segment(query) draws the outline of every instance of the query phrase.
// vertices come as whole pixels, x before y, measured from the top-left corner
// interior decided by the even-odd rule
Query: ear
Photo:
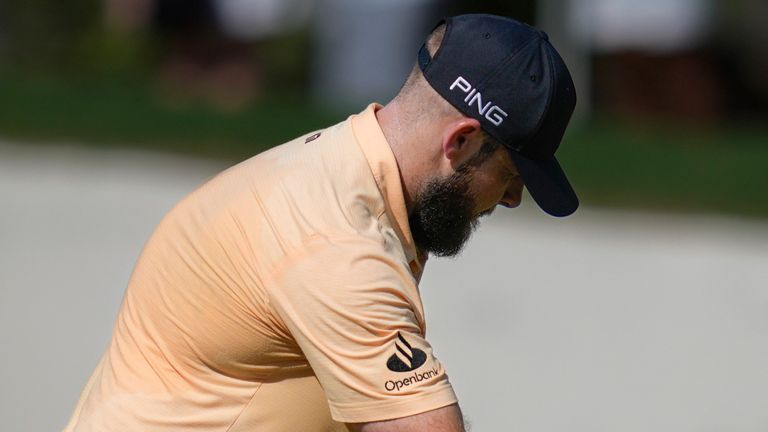
[[[481,127],[479,121],[473,118],[463,117],[450,122],[444,129],[442,140],[442,148],[444,159],[446,159],[454,170],[467,161],[479,150],[482,144],[480,138]]]

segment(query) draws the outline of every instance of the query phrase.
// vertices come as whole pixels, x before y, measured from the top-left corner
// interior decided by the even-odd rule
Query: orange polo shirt
[[[226,170],[182,200],[161,222],[141,253],[125,294],[110,344],[88,382],[65,431],[175,431],[346,431],[345,423],[377,421],[418,414],[457,402],[447,376],[425,338],[425,319],[417,284],[422,270],[410,231],[397,163],[375,117],[377,104],[339,124],[281,145]]]

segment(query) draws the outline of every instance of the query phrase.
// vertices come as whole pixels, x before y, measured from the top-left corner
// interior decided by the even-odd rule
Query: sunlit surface
[[[585,208],[569,219],[558,220],[539,213],[527,201],[520,210],[499,209],[484,223],[465,253],[456,260],[431,260],[422,283],[430,339],[448,371],[474,431],[620,431],[624,432],[763,431],[768,427],[768,368],[768,290],[768,224],[726,218],[606,212]],[[0,430],[39,432],[61,429],[66,421],[106,342],[134,261],[154,226],[174,203],[224,166],[218,163],[135,152],[0,144],[0,349],[2,353],[0,411]]]

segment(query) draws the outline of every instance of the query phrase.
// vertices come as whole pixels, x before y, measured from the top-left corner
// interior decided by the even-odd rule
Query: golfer
[[[156,228],[137,262],[117,318],[111,342],[84,389],[66,432],[174,432],[463,431],[463,418],[447,373],[426,338],[426,325],[418,285],[428,255],[453,256],[461,250],[480,218],[499,206],[517,207],[524,186],[544,212],[563,217],[575,211],[579,202],[554,156],[574,108],[577,97],[567,68],[543,32],[510,19],[488,15],[464,15],[445,19],[435,28],[418,54],[417,63],[397,96],[385,106],[373,104],[339,124],[306,135],[265,152],[224,171],[179,202]]]

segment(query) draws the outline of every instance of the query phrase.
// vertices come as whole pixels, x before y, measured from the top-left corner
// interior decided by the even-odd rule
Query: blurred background
[[[579,91],[579,106],[558,155],[585,207],[569,221],[544,221],[527,199],[518,216],[494,214],[488,235],[479,235],[462,261],[437,261],[422,284],[439,290],[463,280],[457,266],[495,275],[472,281],[475,298],[498,298],[494,304],[510,304],[529,321],[499,321],[474,323],[495,328],[503,342],[516,380],[500,395],[497,377],[478,378],[463,347],[478,341],[467,327],[454,328],[449,313],[473,300],[429,292],[436,321],[430,328],[458,387],[479,430],[541,431],[572,426],[572,430],[764,431],[768,426],[768,391],[768,365],[765,279],[768,269],[768,2],[753,0],[291,0],[1,0],[0,5],[0,217],[0,431],[38,431],[61,428],[105,344],[133,263],[150,231],[172,204],[217,171],[301,134],[336,123],[374,101],[385,103],[396,93],[415,60],[418,49],[438,17],[479,11],[510,16],[543,28],[568,63]],[[535,256],[562,270],[542,293],[536,274],[515,285],[498,276],[498,268],[509,265],[499,253],[508,246],[499,240],[510,229],[528,245],[552,245]],[[534,381],[531,376],[553,377],[550,360],[576,354],[565,349],[580,340],[581,363],[572,363],[562,381]],[[663,372],[666,385],[653,386],[658,369],[642,369],[664,349],[677,363]],[[634,320],[635,326],[622,344],[610,328]],[[565,295],[573,308],[547,308]],[[712,380],[692,384],[691,370]],[[622,392],[643,382],[642,396]],[[611,412],[599,412],[596,401],[612,404]],[[630,299],[654,312],[626,307]],[[517,260],[530,266],[531,255],[521,252]],[[591,399],[593,411],[575,410]],[[678,329],[678,333],[661,330],[661,322]],[[590,382],[599,388],[581,392]],[[590,294],[575,297],[571,289]]]
[[[711,211],[761,217],[768,215],[768,203],[762,190],[768,183],[768,148],[768,4],[760,0],[650,0],[639,3],[627,0],[452,1],[444,0],[90,0],[2,0],[0,14],[0,137],[26,142],[68,141],[96,146],[128,146],[206,156],[237,161],[297,135],[344,118],[372,101],[386,102],[396,92],[415,59],[415,53],[437,17],[458,13],[483,11],[511,16],[545,28],[570,65],[579,89],[579,109],[561,156],[585,202],[593,205]]]

